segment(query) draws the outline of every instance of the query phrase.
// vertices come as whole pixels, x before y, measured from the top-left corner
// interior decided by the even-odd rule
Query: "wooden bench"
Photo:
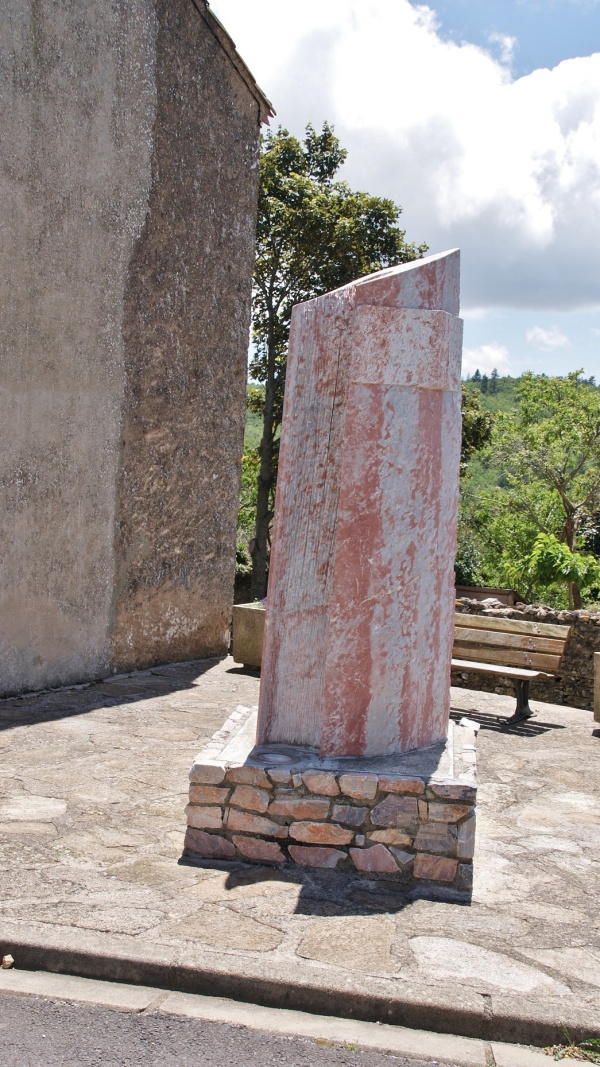
[[[529,684],[532,679],[558,675],[566,643],[571,630],[570,626],[523,621],[514,619],[455,613],[455,637],[452,656],[452,669],[460,671],[494,675],[511,678],[514,683],[517,703],[515,712],[505,725],[510,725],[533,716],[533,712],[529,705]]]

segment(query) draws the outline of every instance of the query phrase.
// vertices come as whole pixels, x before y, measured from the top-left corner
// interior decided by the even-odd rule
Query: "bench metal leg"
[[[513,716],[506,720],[505,725],[511,725],[527,719],[533,716],[534,712],[529,705],[529,680],[515,679],[514,682],[516,698],[516,708]]]

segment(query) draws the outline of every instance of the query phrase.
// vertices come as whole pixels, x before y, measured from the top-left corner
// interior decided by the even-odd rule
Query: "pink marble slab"
[[[324,756],[367,756],[396,754],[443,740],[447,732],[451,652],[454,622],[454,563],[460,450],[460,366],[462,325],[458,317],[459,253],[454,251],[376,274],[293,309],[259,706],[258,741],[316,746]]]

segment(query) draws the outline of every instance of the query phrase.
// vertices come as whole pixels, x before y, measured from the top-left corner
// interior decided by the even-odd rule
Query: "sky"
[[[403,208],[401,223],[409,240],[428,243],[431,253],[461,248],[461,306],[465,323],[464,374],[497,368],[500,374],[542,373],[561,374],[579,368],[600,380],[600,0],[435,0],[423,5],[407,0],[211,0],[210,7],[223,23],[278,115],[270,121],[301,137],[307,124],[332,123],[349,156],[340,175],[355,188],[391,198]]]

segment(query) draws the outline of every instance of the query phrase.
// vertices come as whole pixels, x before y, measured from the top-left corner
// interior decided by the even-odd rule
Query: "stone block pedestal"
[[[265,622],[265,609],[261,601],[237,605],[234,604],[232,622],[232,652],[234,661],[254,669],[260,669],[261,665]]]
[[[464,718],[458,725],[450,722],[447,741],[393,757],[321,758],[316,750],[304,746],[281,744],[255,745],[257,709],[239,707],[194,762],[191,770],[185,851],[189,857],[364,872],[371,876],[396,879],[410,890],[419,886],[447,890],[454,896],[470,896],[475,832],[476,776],[476,724]]]

